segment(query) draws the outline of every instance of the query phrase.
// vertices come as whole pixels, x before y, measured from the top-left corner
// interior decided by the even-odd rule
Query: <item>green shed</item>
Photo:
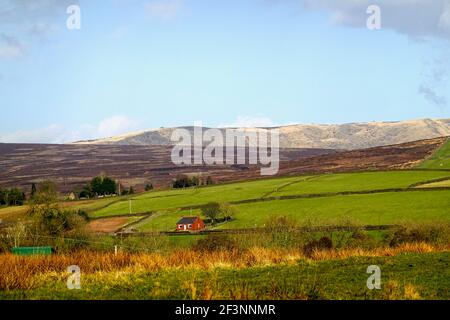
[[[26,256],[33,255],[51,255],[53,250],[52,247],[47,246],[45,247],[16,247],[12,249],[12,253],[18,255]]]

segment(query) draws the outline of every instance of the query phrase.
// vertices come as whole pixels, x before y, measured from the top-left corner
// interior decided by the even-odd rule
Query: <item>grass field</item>
[[[411,222],[433,222],[437,221],[450,222],[450,190],[442,191],[419,191],[337,196],[318,198],[279,200],[267,201],[236,205],[237,212],[234,220],[218,227],[219,228],[236,228],[263,227],[270,217],[282,215],[292,217],[300,223],[314,222],[318,224],[327,224],[340,223],[347,220],[364,224],[378,225],[383,224],[395,224]],[[143,231],[165,231],[174,230],[177,221],[182,215],[200,214],[200,210],[187,211],[175,210],[158,213],[140,223],[137,228]]]
[[[125,261],[121,267],[100,271],[87,271],[82,267],[81,290],[67,290],[66,283],[68,274],[64,272],[65,264],[61,262],[62,270],[43,273],[37,271],[30,280],[28,289],[13,289],[6,291],[0,291],[0,299],[190,299],[230,299],[234,300],[245,299],[421,299],[450,299],[450,252],[437,252],[435,253],[409,253],[391,256],[356,256],[343,259],[311,260],[301,258],[274,265],[257,263],[255,266],[243,267],[222,266],[200,267],[165,268],[157,271],[150,271],[152,263],[147,259],[140,269],[128,268]],[[377,265],[382,269],[381,290],[369,290],[366,285],[368,275],[365,271],[369,265]],[[28,268],[25,261],[24,269]]]
[[[428,159],[419,165],[419,168],[432,169],[450,169],[450,139],[448,139],[448,141],[437,151]]]
[[[192,189],[159,191],[151,192],[132,198],[132,212],[140,212],[161,211],[183,207],[203,205],[209,202],[230,202],[251,199],[260,199],[266,197],[281,196],[301,194],[315,194],[333,192],[356,191],[367,191],[392,188],[405,188],[415,183],[445,177],[450,177],[450,172],[440,171],[392,171],[388,172],[369,172],[292,177],[261,180]],[[97,217],[125,214],[129,212],[129,201],[119,201],[92,213],[92,216]]]
[[[433,188],[446,187],[450,187],[450,179],[442,181],[441,181],[424,184],[419,186],[419,188]]]

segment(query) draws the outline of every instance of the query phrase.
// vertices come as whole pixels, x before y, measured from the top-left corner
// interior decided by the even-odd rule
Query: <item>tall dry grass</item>
[[[119,252],[117,255],[92,251],[78,251],[72,254],[65,254],[49,256],[39,256],[27,257],[4,254],[0,255],[0,290],[31,289],[37,285],[37,276],[49,274],[66,274],[67,267],[71,265],[78,265],[84,274],[118,272],[126,273],[145,272],[152,272],[170,269],[195,269],[210,270],[216,268],[240,268],[281,264],[290,264],[295,263],[301,259],[310,260],[344,259],[359,256],[376,257],[397,255],[403,253],[415,253],[440,252],[450,250],[450,245],[442,246],[436,246],[424,243],[407,243],[394,247],[379,248],[371,250],[361,248],[333,250],[315,250],[311,255],[305,256],[300,250],[284,249],[272,249],[256,247],[247,250],[201,251],[190,249],[173,251],[169,254],[153,253],[133,253]]]

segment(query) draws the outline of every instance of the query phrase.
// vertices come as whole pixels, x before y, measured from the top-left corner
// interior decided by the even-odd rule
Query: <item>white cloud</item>
[[[5,134],[0,134],[0,142],[9,143],[67,143],[82,140],[94,139],[119,135],[133,131],[138,130],[141,125],[139,121],[128,118],[124,116],[115,116],[102,120],[98,125],[85,124],[80,126],[75,130],[71,130],[61,125],[53,124],[46,127],[32,130],[23,130]]]
[[[325,11],[330,13],[330,21],[335,24],[362,28],[366,28],[366,21],[368,16],[365,10],[371,5],[376,4],[381,8],[382,22],[382,28],[391,29],[414,38],[421,39],[432,37],[450,39],[450,0],[380,0],[376,1],[370,0],[295,0],[299,2],[305,10]]]
[[[248,128],[259,127],[271,127],[275,126],[275,125],[271,119],[267,117],[258,116],[254,117],[248,116],[238,116],[236,120],[232,123],[219,125],[219,127],[224,128],[239,128],[244,127]]]
[[[146,13],[150,18],[154,18],[162,20],[171,20],[177,17],[181,10],[183,6],[183,0],[153,0],[145,3],[144,8]]]
[[[138,121],[128,118],[124,116],[115,116],[110,118],[105,119],[100,122],[97,128],[97,137],[108,137],[122,134],[139,129],[140,124]]]

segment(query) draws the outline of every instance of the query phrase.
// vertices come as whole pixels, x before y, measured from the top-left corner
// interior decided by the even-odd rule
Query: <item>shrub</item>
[[[218,251],[227,251],[240,250],[240,248],[234,240],[226,236],[222,235],[209,235],[205,238],[199,239],[194,246],[194,250],[211,252]]]
[[[312,255],[314,251],[323,250],[329,250],[333,249],[333,244],[332,240],[328,237],[323,237],[318,240],[313,240],[304,245],[303,250],[304,254],[308,256]]]
[[[391,247],[394,247],[404,243],[419,242],[423,242],[435,244],[448,244],[450,241],[450,226],[445,224],[424,224],[426,225],[408,226],[403,226],[398,229],[387,234],[385,239]]]
[[[154,189],[152,188],[154,188],[152,183],[149,183],[145,185],[145,191],[150,191]]]

